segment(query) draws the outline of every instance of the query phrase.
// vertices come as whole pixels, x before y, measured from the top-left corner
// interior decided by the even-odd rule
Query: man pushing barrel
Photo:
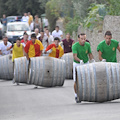
[[[120,53],[120,51],[119,42],[116,40],[112,39],[112,35],[110,31],[108,31],[105,33],[105,37],[104,38],[106,39],[99,43],[99,44],[97,48],[97,50],[99,53],[99,60],[103,62],[117,62],[116,53],[116,49],[118,49]]]
[[[76,77],[75,68],[80,65],[87,64],[89,63],[88,55],[90,59],[92,62],[96,62],[95,61],[93,58],[93,56],[91,50],[90,44],[87,42],[86,41],[86,35],[83,33],[82,33],[78,35],[78,38],[79,42],[76,42],[72,47],[73,56],[74,60],[73,65],[73,72],[74,86],[75,95],[75,99],[77,103],[80,102],[77,96],[76,83]]]

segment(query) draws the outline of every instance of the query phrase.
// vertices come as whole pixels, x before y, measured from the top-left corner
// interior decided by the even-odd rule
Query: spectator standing
[[[7,19],[5,14],[3,14],[2,22],[3,26],[3,33],[6,31],[7,27]]]
[[[41,34],[39,33],[39,29],[37,27],[34,31],[35,35],[36,33],[36,37],[39,41]]]
[[[49,57],[61,58],[64,53],[64,52],[63,48],[59,45],[60,40],[57,36],[55,39],[54,37],[54,43],[49,45],[46,49],[45,51],[45,55],[48,51],[49,54]]]
[[[12,50],[8,50],[6,49],[12,45],[9,41],[8,43],[8,39],[5,35],[5,37],[3,37],[3,40],[0,44],[0,56],[11,54]]]
[[[57,37],[61,40],[63,36],[63,32],[59,29],[59,26],[56,26],[54,32],[53,30],[52,35],[54,38]]]
[[[28,22],[29,18],[27,14],[28,13],[24,13],[24,16],[22,18],[22,22]]]
[[[40,23],[38,15],[35,15],[34,26],[34,31],[37,27],[39,29],[39,33],[40,31],[41,23]]]
[[[21,41],[22,45],[25,47],[28,41],[29,41],[28,38],[28,34],[25,32],[24,31],[23,38]]]
[[[50,35],[50,33],[48,29],[46,29],[46,33],[48,45],[47,46],[53,43],[54,39],[52,35]]]
[[[73,41],[70,37],[70,34],[68,34],[70,33],[66,34],[66,39],[62,40],[61,46],[62,45],[63,45],[64,51],[64,53],[67,53],[72,52],[72,45],[75,43],[74,40]]]
[[[28,17],[29,17],[28,21],[29,27],[33,21],[33,17],[29,11],[28,13]]]

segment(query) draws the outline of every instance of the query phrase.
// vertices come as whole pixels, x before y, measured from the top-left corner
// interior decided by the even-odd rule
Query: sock
[[[75,92],[75,97],[77,97],[77,94]]]

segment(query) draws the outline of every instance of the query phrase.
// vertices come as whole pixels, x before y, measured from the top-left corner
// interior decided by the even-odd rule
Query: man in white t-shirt
[[[59,31],[59,26],[56,26],[54,32],[53,30],[52,35],[55,39],[57,37],[61,40],[63,36],[63,33],[60,29]]]
[[[27,13],[24,13],[24,16],[22,18],[22,22],[28,22],[29,18],[27,15]]]
[[[5,37],[3,37],[3,41],[1,42],[0,43],[0,56],[11,54],[11,51],[13,50],[9,50],[7,51],[8,46],[9,47],[13,45],[9,42],[8,43],[8,39],[5,35]]]
[[[48,45],[47,46],[53,43],[54,39],[52,35],[48,34],[50,33],[48,29],[46,29],[46,33]]]

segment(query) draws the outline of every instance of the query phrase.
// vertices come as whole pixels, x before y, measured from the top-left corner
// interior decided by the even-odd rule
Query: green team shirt
[[[89,43],[87,42],[86,41],[84,46],[82,46],[78,43],[80,42],[75,42],[77,43],[73,44],[72,49],[73,54],[77,54],[77,56],[81,61],[82,59],[84,63],[88,62],[88,54],[91,53],[91,48]],[[79,63],[79,62],[74,60],[74,62]]]
[[[98,51],[100,50],[102,53],[102,58],[107,60],[105,61],[108,62],[117,62],[116,55],[116,50],[118,46],[118,42],[119,43],[117,40],[111,39],[111,44],[109,45],[107,45],[105,40],[104,40],[101,42],[99,44],[97,48],[97,52]]]

